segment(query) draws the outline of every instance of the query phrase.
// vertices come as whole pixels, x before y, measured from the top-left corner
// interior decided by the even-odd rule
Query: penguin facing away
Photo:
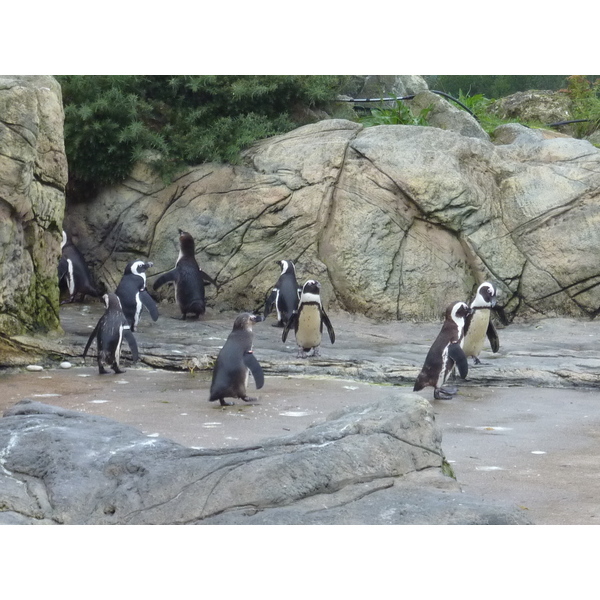
[[[276,263],[281,266],[281,273],[279,278],[272,290],[266,299],[264,312],[263,316],[265,320],[275,306],[277,317],[277,322],[272,325],[275,327],[285,327],[292,313],[298,309],[299,299],[301,290],[299,289],[296,277],[295,266],[292,261],[284,260],[280,260]]]
[[[459,374],[463,379],[467,377],[468,371],[468,361],[460,345],[464,330],[465,319],[471,312],[470,306],[463,302],[455,302],[447,307],[445,314],[445,319],[440,332],[430,348],[421,371],[417,378],[413,391],[419,391],[428,386],[434,387],[434,399],[449,399],[457,392],[457,388],[446,388],[442,387],[455,364],[458,369]]]
[[[106,311],[97,323],[88,340],[83,353],[84,360],[95,337],[97,341],[97,359],[99,374],[107,374],[104,364],[111,367],[116,374],[124,373],[119,364],[123,337],[128,341],[134,363],[138,360],[138,347],[128,322],[122,311],[121,303],[117,295],[112,292],[103,296],[106,307]]]
[[[219,400],[221,406],[229,406],[234,403],[224,401],[226,397],[240,398],[247,403],[257,399],[249,397],[246,391],[249,373],[252,373],[257,389],[261,389],[264,384],[264,375],[260,364],[253,353],[253,339],[252,324],[262,320],[262,316],[249,313],[241,313],[234,321],[233,328],[218,355],[213,371],[209,400],[211,402]]]
[[[290,329],[294,328],[297,343],[299,348],[297,358],[306,358],[311,349],[313,350],[312,356],[320,356],[319,348],[322,338],[323,325],[326,326],[331,343],[335,343],[335,333],[332,325],[322,306],[320,294],[321,284],[315,280],[307,280],[303,286],[297,311],[293,312],[284,328],[281,341],[285,342]]]
[[[68,290],[69,298],[60,302],[62,304],[71,303],[77,300],[82,302],[86,295],[97,297],[101,295],[93,283],[92,277],[88,267],[82,254],[79,250],[69,238],[64,229],[62,233],[61,252],[61,256],[58,267],[59,289]]]
[[[462,347],[466,356],[474,358],[474,364],[480,364],[481,362],[478,357],[483,347],[486,337],[488,338],[493,354],[499,351],[499,339],[495,328],[490,318],[491,310],[496,306],[497,298],[497,293],[493,285],[488,282],[484,282],[479,286],[474,299],[470,305],[472,312],[465,320],[465,326]]]
[[[158,319],[158,309],[156,304],[146,289],[146,271],[153,266],[153,262],[146,262],[140,259],[129,262],[126,266],[122,278],[116,289],[115,294],[119,297],[123,312],[131,328],[131,331],[136,331],[139,322],[142,309],[145,305],[149,312],[154,322]]]
[[[182,320],[186,319],[188,313],[195,314],[196,318],[205,313],[206,306],[205,301],[205,284],[217,285],[215,281],[199,267],[195,257],[195,245],[193,237],[188,233],[179,229],[180,252],[176,262],[175,268],[160,276],[153,284],[153,289],[156,290],[166,283],[173,282],[175,287],[175,297],[182,314]]]

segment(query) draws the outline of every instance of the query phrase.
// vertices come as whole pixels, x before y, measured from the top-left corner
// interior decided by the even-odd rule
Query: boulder
[[[496,142],[435,127],[393,125],[366,128],[347,120],[329,119],[260,142],[244,153],[242,165],[207,164],[188,169],[167,186],[141,164],[124,184],[103,190],[93,202],[68,207],[66,223],[94,270],[95,277],[114,289],[128,260],[146,256],[156,265],[149,273],[149,282],[173,266],[178,254],[178,227],[194,235],[199,265],[220,283],[219,289],[208,288],[208,305],[223,310],[259,309],[280,271],[274,261],[287,258],[296,261],[299,281],[316,277],[322,284],[325,305],[381,319],[436,320],[451,301],[470,299],[477,285],[488,278],[497,284],[507,316],[594,317],[600,305],[600,272],[594,259],[600,240],[598,193],[600,186],[600,151],[588,142],[514,124],[499,129]],[[160,299],[172,299],[172,291],[161,289]]]
[[[515,508],[491,506],[462,493],[455,480],[445,474],[449,469],[440,448],[441,436],[435,424],[431,404],[414,393],[392,393],[388,399],[333,414],[325,421],[298,434],[264,441],[254,446],[214,450],[190,449],[166,439],[146,436],[134,428],[107,419],[25,400],[7,410],[0,422],[0,487],[3,491],[0,512],[0,524],[218,524],[523,524],[529,521]]]
[[[63,124],[64,118],[60,86],[54,78],[43,76],[0,76],[0,214],[0,272],[3,288],[0,298],[0,361],[3,365],[19,359],[21,351],[7,337],[23,333],[56,331],[60,328],[58,306],[57,266],[60,255],[67,175],[67,166],[63,137]]]

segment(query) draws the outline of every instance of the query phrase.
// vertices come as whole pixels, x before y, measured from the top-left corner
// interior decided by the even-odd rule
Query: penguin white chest
[[[299,347],[306,348],[314,348],[320,345],[321,341],[321,320],[320,307],[317,305],[308,305],[303,307],[299,314],[298,327],[296,334],[296,340]]]
[[[468,356],[474,357],[478,356],[482,349],[485,341],[490,317],[490,313],[489,309],[479,309],[474,311],[467,334],[464,339],[463,348],[465,355]]]

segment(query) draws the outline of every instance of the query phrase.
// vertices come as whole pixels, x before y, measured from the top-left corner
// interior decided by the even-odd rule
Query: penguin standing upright
[[[320,356],[319,347],[321,343],[323,326],[326,326],[331,343],[335,343],[335,333],[331,323],[323,308],[320,293],[321,284],[315,280],[307,280],[303,286],[297,311],[293,312],[284,328],[282,335],[282,342],[286,341],[289,330],[294,327],[296,337],[296,341],[299,347],[298,358],[306,358],[310,350],[313,349],[313,356]]]
[[[276,263],[281,266],[281,273],[279,278],[266,300],[265,304],[264,315],[265,320],[270,313],[274,306],[277,313],[277,322],[272,325],[276,327],[285,327],[292,313],[298,309],[299,299],[299,289],[296,277],[295,266],[292,261],[284,260],[280,260]]]
[[[121,302],[123,312],[131,328],[131,331],[136,331],[143,305],[147,308],[154,322],[158,319],[158,310],[156,304],[147,291],[146,286],[146,271],[153,266],[153,262],[146,262],[142,260],[135,260],[128,263],[125,268],[124,273],[115,293],[119,298]]]
[[[499,339],[495,328],[490,318],[491,310],[496,306],[497,298],[497,294],[493,285],[488,282],[484,282],[479,286],[475,297],[470,306],[472,313],[465,320],[465,326],[462,347],[464,352],[467,357],[474,357],[474,364],[480,364],[479,355],[483,347],[486,336],[490,343],[493,354],[499,351]]]
[[[428,386],[434,387],[434,399],[449,399],[458,391],[454,388],[442,388],[448,374],[456,364],[460,375],[464,380],[468,373],[468,361],[460,345],[463,336],[465,319],[472,311],[465,302],[455,302],[447,307],[445,314],[445,319],[440,332],[431,347],[427,355],[422,369],[417,378],[413,391],[419,391]]]
[[[226,397],[240,398],[247,403],[257,399],[248,397],[246,389],[249,372],[253,375],[257,389],[262,389],[264,382],[264,375],[260,364],[253,353],[253,340],[252,323],[262,321],[261,316],[248,313],[242,313],[235,319],[232,330],[218,355],[213,372],[209,399],[210,403],[219,399],[221,406],[227,406],[233,404],[225,401]]]
[[[64,229],[62,233],[61,252],[61,257],[58,268],[59,288],[64,290],[68,290],[69,299],[61,301],[61,304],[71,303],[76,300],[83,301],[86,295],[97,297],[101,296],[94,284],[88,267],[83,256],[79,250],[69,238]]]
[[[185,320],[188,313],[196,314],[196,318],[205,313],[206,306],[205,301],[205,284],[217,285],[215,281],[199,267],[195,257],[195,245],[193,237],[188,233],[179,229],[180,252],[174,269],[160,276],[153,284],[153,289],[156,290],[168,282],[173,282],[175,287],[175,296],[182,314],[182,319]]]
[[[104,364],[110,366],[116,374],[124,372],[119,365],[122,342],[124,337],[128,342],[134,363],[138,360],[138,351],[137,344],[126,318],[123,313],[120,301],[117,295],[112,292],[103,296],[106,307],[106,311],[100,319],[90,336],[83,352],[84,360],[94,338],[97,338],[97,361],[100,375],[109,372],[105,369]]]

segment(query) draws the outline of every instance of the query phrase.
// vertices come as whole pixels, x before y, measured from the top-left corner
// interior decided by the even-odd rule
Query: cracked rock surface
[[[500,288],[501,301],[510,319],[519,316],[595,317],[600,307],[600,270],[594,257],[600,242],[599,219],[600,151],[588,142],[514,124],[497,128],[492,139],[440,127],[384,126],[366,128],[348,120],[332,119],[301,127],[289,133],[264,140],[245,152],[241,165],[206,164],[186,171],[167,187],[140,164],[124,184],[102,191],[93,201],[68,207],[65,222],[99,280],[109,290],[115,287],[128,260],[145,256],[154,262],[148,282],[173,267],[178,254],[178,227],[189,231],[196,240],[196,256],[201,267],[220,282],[211,304],[221,310],[240,310],[259,307],[279,275],[275,260],[295,260],[300,283],[312,277],[321,281],[326,304],[374,318],[434,320],[454,298],[469,298],[480,282],[490,279]],[[173,293],[161,289],[163,299]]]

